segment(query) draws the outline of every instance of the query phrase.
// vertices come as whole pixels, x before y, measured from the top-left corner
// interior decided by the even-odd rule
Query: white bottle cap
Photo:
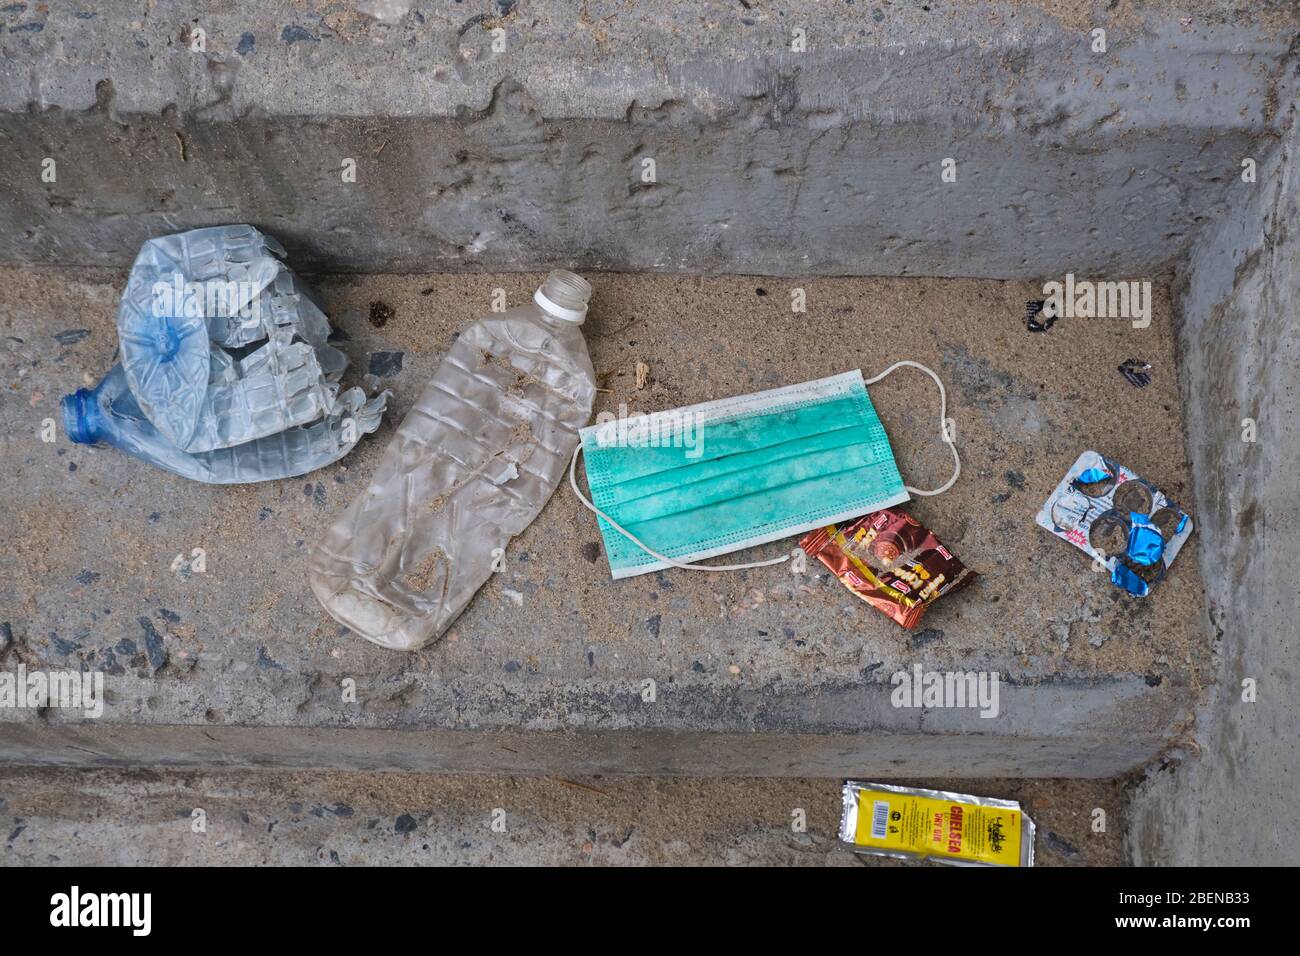
[[[534,292],[534,300],[541,308],[549,314],[564,321],[580,324],[585,320],[586,310],[580,310],[566,307],[559,305],[543,294],[542,288]]]

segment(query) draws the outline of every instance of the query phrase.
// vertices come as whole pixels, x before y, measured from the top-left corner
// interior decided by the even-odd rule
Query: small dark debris
[[[600,553],[600,545],[595,541],[584,543],[581,547],[581,554],[589,563],[594,563],[599,559]]]
[[[301,41],[319,42],[319,38],[314,35],[304,28],[297,25],[290,25],[283,28],[281,36],[283,42],[290,45]]]
[[[385,302],[379,300],[370,302],[369,311],[369,322],[376,328],[381,328],[385,326],[390,319],[394,317],[396,311]]]
[[[515,7],[517,0],[496,0],[496,6],[500,16],[504,17],[509,15]]]
[[[1117,367],[1119,372],[1131,384],[1138,388],[1144,388],[1150,383],[1152,377],[1148,374],[1152,368],[1150,364],[1140,359],[1129,358]]]
[[[757,296],[763,297],[767,295],[767,291],[764,287],[759,287],[755,289],[755,291]]]
[[[1047,845],[1055,852],[1061,855],[1072,858],[1080,855],[1078,848],[1068,841],[1052,831],[1048,830],[1044,830],[1044,839]]]
[[[661,626],[661,615],[657,614],[649,618],[646,622],[646,626],[647,630],[652,637],[658,638]]]
[[[885,17],[883,10],[879,8],[875,8],[872,13],[872,17],[875,23],[880,23],[884,21]]]
[[[100,573],[87,570],[83,570],[76,576],[75,580],[82,585],[92,585],[101,577]]]
[[[587,657],[587,663],[589,668],[594,667],[594,652],[588,650]]]
[[[376,352],[370,354],[368,367],[369,373],[380,377],[388,377],[400,373],[403,367],[404,353],[400,351],[396,352]]]
[[[1005,472],[1004,477],[1011,486],[1017,490],[1023,490],[1025,486],[1026,478],[1024,474],[1014,470],[1009,470]]]
[[[82,645],[78,642],[69,640],[61,637],[55,632],[50,632],[50,638],[51,642],[58,653],[64,656],[70,655],[81,649]]]
[[[161,516],[159,512],[152,512],[147,516],[147,520],[152,523],[156,523],[160,520]]]
[[[68,467],[68,472],[73,472],[77,471],[78,467],[77,463],[73,462],[69,462]]]
[[[287,669],[281,664],[270,656],[265,646],[264,644],[258,648],[255,664],[258,668],[264,670],[278,670],[283,672]]]
[[[7,844],[12,844],[15,839],[26,829],[26,824],[19,818],[15,818],[15,827],[10,833],[6,841]]]
[[[112,648],[103,651],[101,659],[100,668],[106,673],[115,676],[122,676],[125,672],[125,668],[118,662],[116,654]],[[93,657],[94,651],[91,652]]]
[[[24,24],[9,28],[9,33],[38,32],[43,31],[45,24],[42,22],[34,22],[30,23]]]
[[[7,652],[9,648],[14,642],[11,623],[7,621],[5,622],[0,622],[0,656]]]
[[[1030,332],[1047,332],[1057,320],[1056,316],[1047,318],[1041,322],[1036,318],[1043,310],[1046,303],[1045,300],[1028,300],[1026,304],[1026,319],[1027,327]]]
[[[274,512],[268,507],[262,507],[258,516],[258,521],[264,521]]]
[[[158,611],[160,617],[161,617],[169,623],[174,624],[180,623],[182,619],[180,615],[166,608],[159,608]]]
[[[704,665],[700,661],[695,661],[692,665],[692,670],[697,673],[704,673],[705,669]]]
[[[336,817],[348,818],[354,816],[354,809],[348,805],[340,803],[335,805],[331,810]]]
[[[165,665],[167,661],[167,654],[163,637],[158,631],[150,618],[141,616],[137,619],[144,632],[144,641],[148,662],[151,670],[156,671]]]
[[[91,334],[89,329],[71,329],[56,333],[54,337],[59,344],[67,346],[75,344],[81,341]]]
[[[912,647],[920,647],[930,643],[942,640],[944,636],[944,630],[935,628],[928,628],[912,635],[910,643]]]
[[[1146,675],[1144,679],[1147,686],[1154,687],[1160,686],[1163,681],[1163,676],[1158,674],[1149,674],[1151,675]]]
[[[413,832],[417,829],[418,824],[414,817],[409,814],[402,814],[395,819],[395,831],[400,834],[405,834]]]
[[[428,287],[421,290],[419,294],[423,296],[431,295],[435,291],[433,287]]]
[[[864,678],[869,678],[871,674],[883,666],[883,661],[877,661],[866,666],[861,673]]]
[[[255,47],[255,35],[251,33],[243,33],[240,38],[235,50],[238,55],[245,56],[252,52]]]
[[[480,13],[469,18],[458,30],[457,37],[462,37],[477,24],[490,19],[489,15],[485,13]]]

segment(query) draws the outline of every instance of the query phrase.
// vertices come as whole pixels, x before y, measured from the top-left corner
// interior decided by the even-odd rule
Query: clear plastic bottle
[[[310,553],[310,582],[316,597],[333,617],[369,641],[392,649],[415,650],[443,633],[488,578],[498,553],[536,517],[559,483],[578,444],[578,431],[590,418],[595,392],[594,373],[581,328],[592,287],[570,271],[551,272],[529,304],[477,320],[459,336],[392,440],[369,485],[326,532]]]
[[[107,444],[144,461],[190,479],[215,484],[243,483],[287,478],[305,474],[343,458],[363,435],[377,430],[389,394],[387,390],[368,401],[361,387],[346,390],[334,403],[329,414],[309,424],[301,424],[243,444],[199,452],[185,452],[174,446],[145,415],[130,389],[123,364],[116,364],[94,389],[83,388],[63,398],[61,405],[65,429],[74,444]]]

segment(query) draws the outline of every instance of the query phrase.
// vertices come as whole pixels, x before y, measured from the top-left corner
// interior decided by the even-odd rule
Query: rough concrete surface
[[[1300,565],[1300,513],[1295,492],[1300,465],[1297,370],[1300,366],[1300,327],[1296,312],[1300,290],[1300,131],[1294,127],[1284,147],[1262,171],[1256,187],[1245,187],[1236,212],[1203,238],[1180,281],[1180,340],[1186,365],[1185,391],[1191,454],[1198,470],[1196,505],[1201,518],[1203,572],[1215,640],[1215,688],[1199,718],[1195,740],[1184,761],[1155,767],[1136,799],[1130,843],[1135,860],[1144,864],[1300,864],[1291,821],[1300,765],[1298,697],[1300,594],[1295,568]]]
[[[563,778],[438,777],[407,774],[9,770],[0,770],[0,865],[399,865],[422,864],[603,865],[910,865],[855,854],[837,841],[840,781],[827,779]],[[910,783],[1019,800],[1037,826],[1036,866],[1114,865],[1120,862],[1124,790],[1118,781],[982,781]]]
[[[1076,550],[1034,525],[1035,512],[1080,450],[1097,447],[1186,502],[1191,496],[1168,295],[1159,284],[1150,328],[1115,319],[1062,319],[1045,335],[1027,332],[1023,312],[1037,285],[986,281],[820,279],[805,282],[807,313],[791,312],[792,280],[592,275],[595,293],[585,330],[603,391],[598,409],[658,410],[861,368],[870,376],[902,357],[928,364],[945,380],[965,469],[954,490],[910,506],[982,579],[940,602],[911,634],[858,601],[814,564],[800,577],[784,566],[718,576],[676,571],[611,582],[594,520],[562,486],[444,640],[412,655],[378,649],[347,633],[324,614],[306,587],[306,551],[317,530],[356,493],[457,329],[489,308],[494,287],[517,304],[537,286],[537,275],[323,277],[317,283],[360,375],[380,353],[395,397],[391,419],[341,464],[293,481],[215,488],[172,477],[112,450],[39,440],[41,421],[56,417],[58,397],[106,372],[115,351],[113,316],[123,276],[9,271],[0,274],[0,431],[5,437],[7,530],[0,579],[3,666],[103,669],[108,674],[109,712],[98,721],[24,710],[0,712],[0,757],[21,763],[324,767],[502,772],[1104,777],[1141,765],[1182,734],[1203,681],[1206,650],[1196,536],[1148,601],[1123,596]],[[938,439],[937,394],[928,378],[906,369],[870,389],[908,482],[930,488],[947,479],[951,460]],[[919,663],[927,670],[997,671],[1002,677],[999,717],[985,720],[973,710],[900,710],[890,705],[890,675]],[[1115,368],[1132,356],[1154,365],[1152,385],[1137,390]],[[793,546],[793,540],[736,556],[765,558]],[[203,574],[176,558],[206,551]],[[355,679],[359,702],[343,702],[341,685]],[[646,388],[635,388],[636,362],[650,366]],[[653,704],[641,697],[646,678],[658,685]]]
[[[200,13],[182,0],[113,0],[96,5],[12,3],[0,13],[0,262],[124,267],[152,234],[231,221],[248,221],[284,240],[301,266],[333,271],[398,272],[535,269],[563,263],[586,269],[778,274],[959,275],[1026,278],[1066,271],[1144,276],[1182,257],[1200,224],[1222,217],[1242,157],[1261,155],[1278,133],[1279,91],[1300,19],[1290,0],[1180,0],[1176,2],[844,3],[539,0],[418,3],[395,25],[368,20],[350,2],[222,3]],[[941,179],[945,158],[955,162],[956,181]],[[1094,29],[1106,30],[1106,51],[1094,50]]]

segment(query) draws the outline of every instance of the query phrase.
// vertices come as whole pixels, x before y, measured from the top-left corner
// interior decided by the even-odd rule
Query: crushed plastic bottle
[[[363,389],[353,387],[342,394],[327,417],[240,445],[193,453],[179,450],[163,436],[143,412],[129,388],[124,366],[117,364],[93,390],[83,388],[61,401],[65,429],[72,441],[85,444],[106,443],[137,458],[187,478],[214,484],[244,483],[293,477],[310,472],[343,458],[362,436],[378,429],[388,392],[367,401]]]
[[[581,329],[591,288],[584,279],[568,271],[551,272],[530,304],[476,321],[460,335],[395,435],[369,485],[326,532],[310,553],[310,580],[314,594],[332,616],[363,637],[389,649],[415,650],[443,633],[490,575],[502,549],[536,517],[559,483],[579,440],[577,431],[589,421],[595,394],[595,377]]]
[[[83,389],[64,399],[64,418],[73,442],[102,441],[183,476],[214,483],[251,482],[303,474],[343,457],[361,435],[376,429],[389,393],[368,401],[360,388],[338,394],[348,357],[327,343],[331,328],[324,312],[282,259],[285,249],[250,225],[230,225],[193,230],[146,241],[134,264],[117,313],[121,363],[92,391]]]

